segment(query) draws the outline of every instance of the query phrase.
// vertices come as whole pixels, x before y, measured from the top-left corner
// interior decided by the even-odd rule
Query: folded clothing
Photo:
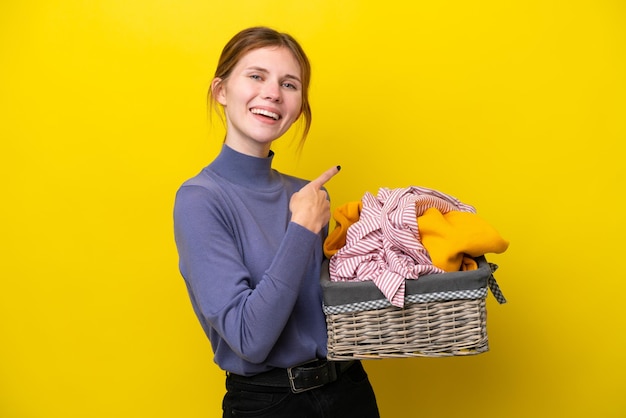
[[[474,208],[453,197],[432,189],[414,186],[400,189],[380,188],[377,196],[366,193],[360,202],[351,202],[337,208],[333,214],[337,224],[324,243],[324,252],[330,259],[330,281],[373,281],[394,306],[404,305],[405,279],[415,279],[426,274],[473,270],[478,268],[473,258],[492,252],[501,253],[507,249],[508,243],[488,224],[476,215]]]
[[[457,271],[464,265],[463,261],[466,256],[476,257],[490,253],[503,253],[508,247],[509,243],[500,236],[496,229],[475,213],[456,211],[451,211],[444,213],[433,207],[426,210],[417,220],[420,239],[427,251],[433,264],[446,272]]]
[[[324,243],[324,252],[327,258],[331,257],[341,248],[346,245],[346,237],[349,226],[355,223],[359,220],[362,208],[362,203],[360,200],[355,202],[349,202],[336,208],[333,214],[333,217],[336,223],[335,227],[329,234]]]
[[[474,208],[449,195],[427,188],[412,186],[412,187],[392,189],[380,188],[376,197],[367,192],[363,197],[360,219],[347,229],[346,242],[330,259],[330,271],[331,279],[336,281],[371,280],[379,287],[387,299],[395,306],[403,306],[404,300],[405,279],[416,279],[420,276],[431,273],[442,273],[443,270],[433,265],[427,251],[419,240],[417,217],[430,207],[435,207],[444,212],[452,210],[475,212]]]

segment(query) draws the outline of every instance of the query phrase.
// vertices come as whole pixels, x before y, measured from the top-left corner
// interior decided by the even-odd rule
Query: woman
[[[254,27],[242,31],[233,37],[223,49],[209,93],[210,104],[222,106],[228,131],[220,154],[197,175],[184,183],[177,193],[174,213],[175,233],[180,260],[180,269],[186,283],[193,307],[212,345],[215,361],[227,374],[222,416],[273,417],[379,417],[375,397],[366,374],[359,362],[326,362],[326,331],[319,280],[323,258],[322,243],[328,232],[330,205],[323,185],[339,171],[339,166],[331,168],[310,182],[280,173],[272,169],[272,142],[281,137],[299,117],[304,119],[303,142],[310,127],[311,113],[308,98],[310,64],[300,45],[289,35],[264,27]]]

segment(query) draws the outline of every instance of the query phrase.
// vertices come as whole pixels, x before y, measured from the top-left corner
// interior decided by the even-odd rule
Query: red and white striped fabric
[[[418,229],[417,220],[428,208],[435,207],[444,214],[452,210],[476,213],[474,207],[463,203],[456,198],[435,190],[422,187],[413,186],[405,188],[380,188],[376,197],[368,192],[362,198],[362,210],[358,221],[347,228],[346,245],[338,250],[330,261],[330,279],[334,281],[359,281],[372,280],[390,302],[394,305],[400,307],[404,306],[405,286],[405,279],[416,279],[420,276],[431,273],[444,273],[441,269],[434,266],[421,242]]]

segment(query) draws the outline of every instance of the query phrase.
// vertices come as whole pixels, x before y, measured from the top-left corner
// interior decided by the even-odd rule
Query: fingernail
[[[339,172],[341,170],[341,166],[339,165],[336,166],[336,167]]]

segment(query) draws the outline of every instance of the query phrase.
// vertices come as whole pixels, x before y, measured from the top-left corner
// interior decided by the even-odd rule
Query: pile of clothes
[[[330,281],[372,280],[392,305],[400,307],[404,305],[405,279],[418,279],[421,275],[477,269],[474,258],[489,253],[503,253],[510,244],[489,224],[477,215],[475,208],[439,191],[423,187],[412,186],[405,188],[380,188],[376,197],[367,192],[359,202],[350,202],[338,207],[333,214],[336,226],[324,242],[324,251],[329,260]]]

